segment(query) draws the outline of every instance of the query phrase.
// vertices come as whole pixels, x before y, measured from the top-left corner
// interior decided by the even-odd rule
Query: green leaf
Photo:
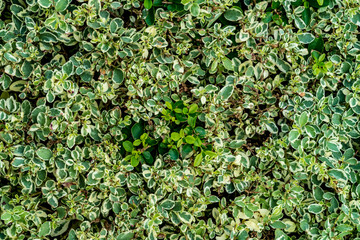
[[[43,147],[39,148],[36,152],[36,155],[43,160],[49,160],[53,155],[51,150],[45,147]]]
[[[308,49],[310,53],[313,50],[320,51],[318,52],[323,52],[324,50],[324,42],[322,36],[317,37],[319,38],[315,38],[315,40],[309,44]]]
[[[211,195],[209,198],[209,200],[211,203],[220,202],[220,200],[217,196]]]
[[[322,212],[322,206],[319,204],[311,204],[310,206],[309,204],[308,210],[309,212],[314,214],[318,214]]]
[[[10,85],[9,90],[17,92],[22,92],[25,88],[28,82],[23,80],[19,80],[19,81],[14,82]]]
[[[196,124],[197,117],[188,117],[187,121],[189,125],[193,128],[195,128]]]
[[[49,221],[45,221],[47,222],[44,222],[41,226],[39,230],[39,237],[47,236],[48,235],[51,233],[51,222]]]
[[[151,8],[153,4],[152,0],[144,0],[144,6],[146,9],[150,9]]]
[[[20,157],[16,157],[12,163],[12,166],[17,167],[19,167],[24,166],[25,162],[25,159]]]
[[[175,202],[173,200],[167,199],[165,200],[160,204],[161,206],[162,207],[167,210],[169,210],[175,207]]]
[[[24,76],[24,79],[27,79],[31,74],[33,70],[33,67],[31,63],[27,61],[23,61],[25,62],[22,65],[21,70]]]
[[[336,225],[336,230],[342,233],[344,232],[353,231],[353,227],[351,225],[345,224],[341,224],[337,226]]]
[[[279,129],[278,129],[277,125],[273,122],[270,122],[266,124],[266,127],[269,132],[273,134],[277,134]]]
[[[140,138],[140,137],[144,132],[144,128],[142,124],[138,123],[137,123],[133,125],[131,129],[131,133],[133,137],[135,140]]]
[[[302,127],[306,125],[308,121],[309,117],[309,113],[307,112],[302,112],[302,113],[299,118],[299,121],[298,122],[300,127]]]
[[[125,150],[125,151],[130,152],[132,152],[134,148],[132,142],[128,141],[124,141],[126,142],[123,142],[123,146]]]
[[[150,152],[148,151],[144,151],[142,154],[143,158],[144,158],[146,163],[150,165],[152,165],[154,161],[154,159]]]
[[[70,3],[70,1],[68,0],[55,0],[55,9],[56,11],[61,12],[65,10],[66,10],[66,9]]]
[[[96,9],[97,13],[99,13],[101,9],[101,4],[100,0],[89,0],[88,5],[89,5]]]
[[[202,161],[203,158],[202,153],[199,153],[195,158],[194,162],[194,166],[196,167],[200,165]]]
[[[339,169],[332,169],[328,171],[329,176],[333,177],[338,180],[348,181],[346,180],[348,179],[344,171]]]
[[[299,130],[294,129],[290,131],[289,136],[289,141],[291,142],[295,142],[293,141],[297,140],[300,135],[301,134],[297,131]]]
[[[84,71],[80,76],[82,81],[86,82],[90,82],[91,81],[93,76],[91,72],[89,71]]]
[[[309,229],[309,225],[307,221],[308,220],[303,219],[300,223],[300,228],[305,231],[308,229]]]
[[[350,18],[350,19],[352,23],[358,26],[360,26],[360,13],[359,12],[355,14]]]
[[[166,101],[165,104],[167,107],[168,108],[171,110],[172,109],[172,105],[171,102]]]
[[[47,198],[47,200],[50,206],[52,206],[54,208],[58,207],[58,201],[56,197],[51,195]]]
[[[209,156],[211,158],[215,157],[218,155],[214,152],[210,151],[204,151],[205,155]]]
[[[196,139],[192,136],[190,135],[185,137],[185,141],[189,144],[193,144],[195,141]]]
[[[4,55],[4,57],[8,60],[12,62],[17,62],[20,60],[12,54],[8,52],[7,51]]]
[[[52,2],[51,0],[39,0],[37,1],[40,6],[44,8],[49,8],[51,6]]]
[[[324,0],[317,0],[318,3],[321,7],[324,3]]]
[[[284,222],[278,221],[273,222],[275,223],[270,224],[271,226],[272,227],[276,229],[285,229],[286,228],[286,224],[282,223]]]
[[[7,74],[4,74],[0,75],[0,85],[2,84],[3,89],[6,90],[10,85],[12,81],[12,80]],[[3,94],[5,93],[4,91]]]
[[[337,144],[336,144],[332,142],[327,141],[326,144],[328,148],[329,149],[333,152],[339,152],[340,151]]]
[[[127,231],[127,232],[120,233],[117,237],[116,240],[131,240],[133,239],[135,234],[134,233],[134,232]]]
[[[225,19],[229,21],[236,21],[240,20],[243,15],[242,11],[240,9],[236,8],[232,8],[228,10],[224,13],[224,15]]]
[[[272,19],[273,15],[273,13],[271,12],[266,12],[266,13],[263,19],[261,20],[265,23],[270,23]]]
[[[153,25],[155,21],[155,12],[154,8],[151,8],[148,12],[146,17],[145,20],[146,24],[149,26]]]
[[[180,134],[176,132],[172,132],[171,134],[171,138],[173,141],[177,141],[181,138]]]
[[[311,54],[314,59],[314,60],[318,62],[319,61],[320,53],[317,51],[312,51]]]
[[[290,71],[291,67],[291,65],[287,62],[279,58],[277,58],[276,63],[276,64],[280,71],[285,72],[283,73],[288,73]]]
[[[301,29],[305,29],[307,25],[303,20],[304,19],[298,18],[300,17],[295,17],[295,24],[297,28]]]
[[[199,126],[195,128],[195,132],[202,138],[205,137],[206,133],[205,129],[202,127]]]
[[[225,57],[222,59],[222,62],[224,66],[227,70],[232,71],[233,69],[233,64],[231,60],[229,58]]]
[[[138,165],[140,161],[140,157],[137,155],[135,155],[131,157],[131,165],[134,167],[138,166]]]
[[[6,221],[6,220],[10,220],[12,215],[12,214],[8,212],[4,212],[1,216],[1,220]]]
[[[161,37],[157,37],[155,38],[154,38],[153,42],[153,46],[154,46],[158,48],[166,48],[168,45],[168,43],[165,38]]]
[[[180,213],[179,216],[180,220],[184,222],[185,223],[191,223],[192,217],[193,216],[189,213],[184,211]]]
[[[60,236],[60,235],[65,233],[67,230],[69,226],[70,222],[69,220],[61,220],[56,222],[56,226],[54,230],[53,231],[50,236],[53,237]]]
[[[225,101],[229,99],[232,94],[234,90],[234,86],[230,85],[227,85],[221,89],[218,94],[222,99],[223,100]]]
[[[247,231],[246,230],[242,230],[240,234],[238,235],[237,240],[247,240],[249,236]]]
[[[199,4],[195,3],[193,3],[190,8],[190,11],[192,15],[196,17],[197,16],[200,14],[200,8]]]
[[[182,158],[188,158],[193,149],[191,145],[190,144],[187,144],[183,145],[183,146],[181,150],[181,154]]]
[[[310,23],[311,19],[311,12],[309,8],[305,8],[305,9],[302,13],[302,19],[306,25],[307,27]]]
[[[72,62],[70,61],[69,61],[63,65],[62,68],[62,72],[68,75],[69,76],[71,76],[72,75],[74,71],[74,67]]]
[[[304,44],[309,44],[314,41],[315,37],[310,33],[301,33],[303,34],[298,34],[297,36],[300,42]]]
[[[112,79],[114,83],[121,84],[123,82],[124,78],[124,74],[122,70],[120,69],[115,69],[113,72],[113,74]]]
[[[308,126],[305,126],[305,131],[311,138],[315,138],[316,136],[316,132],[314,127],[310,126],[306,125]]]
[[[67,138],[67,145],[70,149],[74,147],[75,143],[75,136],[73,134],[69,134]]]
[[[170,157],[170,159],[175,161],[176,160],[179,158],[179,152],[175,149],[170,149],[169,153]]]
[[[323,200],[324,191],[318,186],[317,186],[315,187],[314,187],[313,191],[313,195],[315,200],[319,201]]]
[[[192,104],[189,109],[189,113],[192,114],[196,112],[198,108],[198,105],[196,104]]]
[[[47,32],[43,32],[45,33],[41,33],[39,36],[39,39],[43,42],[49,43],[56,42],[57,42],[57,38],[56,35],[52,34],[54,33]]]
[[[239,148],[245,144],[246,144],[246,141],[244,140],[233,140],[229,143],[229,147],[233,149]]]

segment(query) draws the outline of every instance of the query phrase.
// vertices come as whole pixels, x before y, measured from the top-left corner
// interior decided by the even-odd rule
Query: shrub
[[[355,0],[118,0],[0,0],[0,185],[0,239],[177,239],[181,240],[218,239],[360,239],[360,186],[358,153],[360,141],[360,2]]]

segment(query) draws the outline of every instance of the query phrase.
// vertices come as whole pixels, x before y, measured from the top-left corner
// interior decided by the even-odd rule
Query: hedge
[[[87,0],[0,0],[0,239],[114,239],[119,240],[142,239],[198,240],[253,239],[301,240],[360,239],[360,120],[360,0]]]

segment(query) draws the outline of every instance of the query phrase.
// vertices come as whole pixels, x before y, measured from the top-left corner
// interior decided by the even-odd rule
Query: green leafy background
[[[360,239],[360,165],[358,152],[360,148],[360,4],[357,0],[119,0],[0,0],[0,239],[150,239],[194,240],[207,239],[300,239]]]

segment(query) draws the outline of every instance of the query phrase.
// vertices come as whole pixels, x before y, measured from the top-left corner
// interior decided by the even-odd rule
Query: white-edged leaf
[[[47,0],[39,0],[37,1],[40,6],[44,8],[49,8],[51,6],[52,2],[53,1]]]
[[[315,40],[315,36],[314,38],[313,34],[309,33],[300,33],[302,34],[298,34],[297,36],[300,42],[304,44],[308,44],[314,41]]]
[[[39,230],[39,236],[42,237],[50,234],[51,232],[51,222],[49,221],[45,221],[47,222],[44,222],[41,226]]]
[[[43,147],[39,148],[36,152],[36,155],[40,158],[44,160],[49,160],[52,156],[52,151],[49,149],[45,147]]]
[[[218,96],[220,96],[222,100],[226,101],[227,100],[230,98],[234,90],[234,86],[230,85],[227,85],[221,89],[218,94]]]

